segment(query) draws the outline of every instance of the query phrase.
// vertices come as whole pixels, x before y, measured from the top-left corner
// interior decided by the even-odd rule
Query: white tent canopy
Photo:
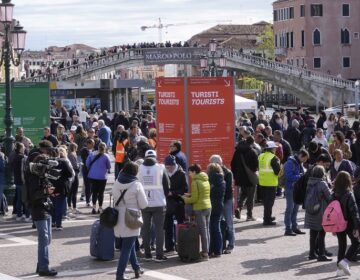
[[[235,110],[236,112],[241,111],[250,112],[254,112],[257,116],[258,109],[258,105],[257,101],[249,99],[236,95],[235,96]]]

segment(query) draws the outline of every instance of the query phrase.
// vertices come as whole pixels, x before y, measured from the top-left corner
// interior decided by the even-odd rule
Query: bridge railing
[[[238,62],[257,67],[263,68],[280,73],[297,77],[328,85],[334,87],[343,88],[355,91],[355,83],[351,81],[329,75],[324,73],[290,65],[278,62],[260,57],[246,54],[236,51],[228,49],[224,49],[217,51],[224,55],[229,61]],[[143,50],[145,49],[140,48],[138,49],[131,49],[115,53],[111,53],[105,56],[99,57],[85,62],[60,69],[58,68],[54,68],[55,71],[51,73],[47,73],[26,79],[23,81],[32,81],[34,82],[54,80],[65,80],[70,77],[83,75],[87,72],[95,71],[104,67],[115,65],[120,62],[124,62],[134,60],[144,60]]]
[[[309,80],[311,80],[332,86],[335,86],[341,88],[345,88],[349,90],[355,90],[355,82],[336,77],[320,72],[307,69],[286,64],[281,63],[271,60],[256,56],[241,53],[237,51],[228,50],[224,52],[225,57],[230,61],[239,62],[258,67],[260,67],[280,73],[298,77]]]

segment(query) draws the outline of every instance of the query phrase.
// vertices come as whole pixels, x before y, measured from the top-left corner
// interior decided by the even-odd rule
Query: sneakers
[[[336,277],[341,277],[346,276],[345,272],[343,270],[338,268],[336,272]]]
[[[76,208],[75,207],[72,211],[73,214],[82,214],[81,211]]]
[[[231,254],[233,252],[234,248],[228,246],[223,252],[223,254]]]
[[[290,230],[286,230],[284,234],[284,236],[296,236],[296,233]]]
[[[38,274],[39,276],[43,276],[52,277],[57,275],[57,271],[56,271],[52,269],[45,271],[39,271]]]
[[[55,227],[54,230],[57,231],[63,231],[63,227],[61,226],[57,227]]]
[[[148,262],[152,261],[153,259],[151,254],[147,255],[146,253],[145,255],[145,261]]]
[[[332,259],[327,257],[328,256],[323,255],[325,256],[318,256],[317,261],[320,262],[325,262],[332,261]]]
[[[302,235],[306,234],[306,233],[297,228],[296,228],[292,230],[295,234]]]
[[[338,266],[346,275],[350,276],[351,274],[348,262],[346,259],[342,259],[338,264]]]
[[[206,261],[209,260],[209,256],[208,253],[202,252],[200,254],[202,260]]]
[[[163,256],[157,256],[154,260],[155,262],[160,263],[167,261],[167,257]]]
[[[25,218],[24,222],[25,221],[27,223],[32,223],[32,218],[31,217]]]
[[[140,278],[140,275],[144,274],[144,270],[142,268],[138,268],[140,269],[136,269],[134,272],[135,274],[135,278]]]
[[[266,226],[275,226],[276,224],[276,222],[272,221],[268,221],[270,222],[263,222],[263,225]]]
[[[247,216],[246,221],[256,221],[256,219],[252,216]]]
[[[14,219],[18,222],[20,222],[24,221],[24,217],[22,216],[21,217],[17,217]]]

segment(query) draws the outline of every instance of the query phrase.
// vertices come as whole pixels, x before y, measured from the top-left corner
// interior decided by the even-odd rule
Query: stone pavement
[[[151,262],[142,264],[146,271],[142,279],[146,280],[161,279],[167,280],[216,279],[257,279],[275,280],[282,279],[335,279],[336,259],[328,263],[319,263],[307,260],[309,234],[293,237],[284,237],[283,215],[285,206],[285,199],[277,199],[275,206],[275,215],[278,221],[278,225],[274,227],[263,227],[260,220],[253,222],[237,221],[235,225],[236,229],[236,247],[232,255],[224,255],[220,258],[192,264],[185,264],[180,262],[176,255],[170,255],[167,262],[159,264]],[[51,266],[59,271],[57,278],[86,280],[99,279],[115,279],[115,274],[119,252],[116,252],[115,260],[107,262],[97,261],[89,256],[89,238],[91,225],[98,216],[89,214],[91,209],[81,202],[79,207],[83,214],[74,219],[64,222],[64,231],[60,232],[54,231],[52,243],[50,247],[50,258]],[[0,222],[0,274],[0,280],[15,280],[4,275],[8,275],[21,279],[39,279],[34,273],[37,259],[36,231],[31,228],[31,224],[18,223],[9,217],[4,221]],[[326,238],[327,249],[336,254],[337,249],[337,239],[329,234]],[[357,263],[351,265],[352,275],[351,279],[360,279],[360,267]],[[262,206],[257,205],[254,212],[256,217],[262,217]],[[302,210],[299,214],[299,221],[303,223],[304,213]],[[106,196],[105,206],[109,205],[109,195]],[[128,274],[133,277],[133,273]]]

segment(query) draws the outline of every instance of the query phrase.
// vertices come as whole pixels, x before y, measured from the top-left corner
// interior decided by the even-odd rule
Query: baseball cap
[[[94,128],[98,127],[98,122],[95,122],[92,124],[92,128]]]
[[[72,127],[71,125],[70,131],[76,131],[77,130],[77,126],[73,125]]]
[[[266,146],[266,148],[271,149],[276,148],[279,146],[273,141],[267,141]]]
[[[149,157],[153,157],[156,158],[157,156],[156,151],[152,150],[149,150],[145,152],[145,158]]]

